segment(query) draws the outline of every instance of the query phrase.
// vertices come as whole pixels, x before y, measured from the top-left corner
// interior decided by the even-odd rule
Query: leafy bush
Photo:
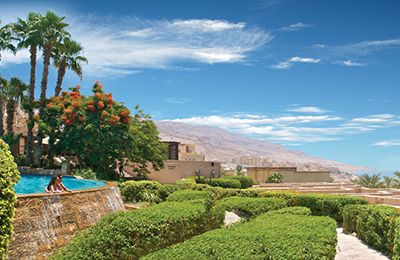
[[[143,201],[154,202],[161,202],[160,194],[160,190],[162,186],[160,183],[153,181],[125,181],[127,182],[120,183],[119,186],[121,194],[126,202],[132,202],[134,203]]]
[[[285,214],[304,215],[309,216],[311,215],[311,211],[309,208],[305,207],[286,207],[281,209],[269,211],[268,214],[272,214],[276,215]]]
[[[368,206],[364,205],[359,205],[355,204],[357,205],[346,205],[343,209],[342,211],[343,221],[342,227],[344,232],[350,234],[356,232],[356,225],[359,214]]]
[[[85,168],[83,169],[79,169],[75,170],[74,175],[79,176],[85,179],[97,179],[96,173],[91,169],[89,168]]]
[[[273,173],[269,176],[268,177],[266,181],[268,183],[282,183],[283,177],[283,175],[279,173],[275,173],[277,172]]]
[[[400,211],[394,207],[382,205],[369,205],[359,212],[356,222],[356,228],[357,236],[369,245],[382,252],[391,255],[393,252],[394,243],[397,220],[400,216]]]
[[[16,165],[7,145],[4,141],[0,139],[0,259],[4,258],[13,228],[12,227],[13,216],[14,217],[16,197],[14,189],[14,184],[18,181],[19,177],[19,173]]]
[[[329,216],[333,218],[340,223],[342,222],[342,212],[343,208],[347,205],[358,204],[368,204],[364,199],[358,197],[344,196],[337,195],[315,194],[296,194],[292,203],[296,206],[302,206],[307,207],[311,209],[313,215],[325,216]]]
[[[334,220],[328,217],[310,216],[287,214],[283,214],[278,217],[267,213],[250,221],[238,224],[230,228],[220,229],[214,230],[195,237],[182,243],[166,248],[143,257],[143,259],[172,259],[177,260],[182,259],[297,259],[334,259],[336,252],[336,224]]]
[[[191,189],[195,187],[196,186],[196,182],[194,178],[187,178],[185,179],[178,180],[174,183],[181,189]]]
[[[220,208],[227,211],[238,211],[247,215],[252,216],[257,216],[268,211],[273,210],[279,209],[287,206],[287,202],[285,200],[278,198],[257,198],[235,197],[229,197],[224,199],[223,199],[217,203],[215,207]]]
[[[217,211],[208,211],[201,203],[183,202],[164,202],[151,207],[139,210],[120,212],[116,212],[106,216],[95,225],[83,231],[79,234],[65,247],[57,251],[51,258],[54,259],[136,259],[151,252],[164,248],[172,244],[177,243],[204,232],[218,227],[223,223],[224,215]]]
[[[395,260],[400,260],[400,218],[397,218],[395,222],[395,232],[394,243],[392,259]]]
[[[226,176],[222,178],[225,179],[231,179],[238,180],[241,184],[241,188],[244,189],[252,187],[254,184],[254,182],[252,178],[248,176]]]
[[[241,188],[241,184],[239,180],[223,178],[218,178],[220,179],[212,179],[208,184],[215,187],[230,188]]]
[[[178,202],[189,201],[200,200],[205,201],[207,207],[211,207],[212,206],[214,202],[214,198],[212,193],[208,191],[192,190],[178,190],[170,195],[167,199],[168,202],[176,201]]]
[[[161,200],[164,201],[166,200],[168,196],[179,189],[177,185],[171,184],[164,184],[166,185],[162,185],[159,191],[159,195]]]

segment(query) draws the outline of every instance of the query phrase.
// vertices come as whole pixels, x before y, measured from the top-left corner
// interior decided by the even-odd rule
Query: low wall
[[[79,191],[75,191],[72,193],[23,195],[18,196],[16,208],[16,215],[13,223],[14,230],[7,254],[7,259],[44,259],[52,253],[56,249],[66,244],[77,232],[94,224],[104,215],[112,211],[124,209],[119,190],[115,184],[108,183],[108,185],[99,188]]]
[[[195,176],[195,171],[200,170],[200,174],[203,176],[209,177],[211,173],[214,169],[216,178],[220,177],[220,172],[221,166],[219,162],[203,161],[190,161],[172,160],[168,160],[164,162],[164,168],[159,171],[152,170],[148,175],[149,179],[165,184],[175,183],[175,181],[192,176]]]
[[[330,172],[326,171],[298,171],[294,166],[293,168],[289,167],[281,167],[283,168],[275,167],[249,167],[247,170],[247,175],[260,182],[261,183],[265,183],[267,179],[271,174],[275,173],[279,173],[283,176],[282,183],[295,183],[316,182],[330,182]]]

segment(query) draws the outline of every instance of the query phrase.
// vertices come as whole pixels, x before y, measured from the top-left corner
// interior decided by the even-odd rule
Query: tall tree
[[[28,124],[27,122],[28,129],[27,133],[26,156],[27,163],[32,165],[34,137],[33,135],[34,119],[33,107],[35,102],[35,91],[36,75],[37,53],[38,49],[42,42],[41,32],[39,26],[41,15],[38,13],[30,12],[25,20],[18,18],[17,22],[13,24],[13,30],[18,41],[17,49],[24,49],[28,48],[30,53],[30,72],[29,91],[28,104],[27,108],[28,112]]]
[[[3,136],[4,134],[4,107],[6,103],[6,91],[5,87],[7,83],[7,80],[4,78],[0,77],[0,136]]]
[[[7,100],[6,111],[7,109],[7,134],[13,134],[13,126],[15,119],[15,110],[17,106],[22,100],[24,96],[24,92],[28,89],[28,85],[26,84],[20,79],[16,77],[13,77],[9,80],[3,81],[3,85],[5,89],[5,92]]]
[[[83,76],[82,71],[82,63],[87,63],[87,59],[79,54],[84,50],[81,45],[77,42],[69,38],[65,38],[61,43],[55,46],[53,59],[54,61],[54,65],[58,70],[58,74],[57,81],[55,89],[55,96],[59,96],[62,88],[62,83],[67,69],[69,69],[79,76],[81,81]]]
[[[14,39],[12,33],[12,27],[8,24],[0,28],[0,62],[2,58],[1,51],[6,50],[8,50],[14,53],[15,55],[16,49],[12,42]],[[0,22],[1,24],[1,19]]]
[[[43,70],[41,84],[40,104],[39,109],[39,115],[43,114],[44,109],[46,104],[46,96],[47,90],[50,60],[52,56],[52,52],[54,47],[58,44],[66,37],[70,37],[70,34],[66,30],[68,24],[64,22],[65,18],[57,15],[54,12],[48,11],[45,15],[40,18],[39,27],[42,37],[43,63]],[[35,165],[41,166],[42,147],[43,135],[43,131],[39,125],[37,137],[37,144],[35,148]]]

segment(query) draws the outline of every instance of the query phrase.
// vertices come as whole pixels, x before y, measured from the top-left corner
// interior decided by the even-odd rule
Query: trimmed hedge
[[[287,214],[302,215],[309,216],[311,215],[311,211],[309,208],[305,207],[300,207],[294,206],[296,207],[286,207],[281,209],[275,210],[268,212],[268,214],[277,215],[283,214]]]
[[[160,190],[162,186],[161,183],[154,181],[127,181],[119,184],[119,189],[123,198],[127,202],[132,202],[134,203],[144,201],[152,202],[156,202],[156,203],[161,201],[160,194]]]
[[[208,184],[214,187],[231,188],[237,188],[237,189],[241,188],[241,183],[240,181],[235,179],[220,178],[218,179],[210,179],[212,180],[208,182]]]
[[[0,139],[0,259],[3,259],[5,257],[7,246],[9,242],[12,231],[13,230],[12,223],[15,211],[15,207],[16,197],[15,193],[14,188],[15,183],[19,180],[19,173],[13,157],[10,152],[8,146],[4,141]]]
[[[198,190],[178,190],[167,197],[167,201],[178,201],[180,202],[185,201],[202,199],[205,200],[213,200],[213,196],[211,192]]]
[[[254,182],[252,178],[248,176],[225,176],[221,178],[224,179],[231,179],[238,180],[241,184],[241,189],[246,189],[252,187],[254,184]]]
[[[169,195],[173,193],[179,189],[180,188],[176,185],[172,184],[163,184],[159,191],[160,200],[165,201]]]
[[[165,202],[145,209],[123,212],[115,212],[103,218],[95,225],[83,231],[79,234],[65,247],[57,251],[51,258],[54,259],[136,259],[151,252],[161,249],[222,225],[224,218],[224,213],[216,210],[210,211],[203,205],[204,201],[197,203],[199,201],[188,201],[186,202]]]
[[[245,214],[253,217],[269,211],[283,208],[287,206],[287,202],[285,200],[278,198],[257,198],[235,197],[229,197],[224,199],[223,199],[217,203],[215,207],[223,209],[225,211],[238,211]]]
[[[199,260],[214,259],[316,259],[334,259],[336,252],[336,224],[334,220],[328,217],[296,215],[291,214],[273,215],[272,211],[250,221],[238,224],[229,228],[214,230],[195,237],[184,242],[153,253],[142,258],[145,259],[171,259],[178,260],[195,259]]]
[[[343,216],[343,221],[342,225],[343,229],[343,232],[349,234],[354,233],[357,231],[356,227],[358,216],[368,205],[348,205],[343,208],[342,218]]]

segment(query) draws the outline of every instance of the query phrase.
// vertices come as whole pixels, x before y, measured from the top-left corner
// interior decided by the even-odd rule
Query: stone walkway
[[[227,226],[231,224],[235,223],[241,220],[241,217],[240,217],[236,214],[232,212],[225,211],[225,214],[224,225]]]
[[[351,235],[344,234],[342,228],[337,228],[338,239],[338,243],[337,252],[335,260],[388,260],[388,258],[375,250],[370,248],[357,238]]]

